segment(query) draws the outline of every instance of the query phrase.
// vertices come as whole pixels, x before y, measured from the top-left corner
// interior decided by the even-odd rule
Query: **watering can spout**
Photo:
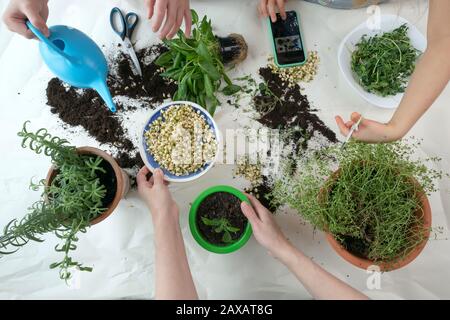
[[[109,89],[106,83],[106,81],[97,81],[93,86],[94,90],[95,89],[111,111],[112,112],[116,112],[116,108],[115,103],[114,103]]]

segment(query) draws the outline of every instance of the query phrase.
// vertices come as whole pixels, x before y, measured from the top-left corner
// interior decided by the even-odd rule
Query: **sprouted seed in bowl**
[[[150,153],[162,168],[177,176],[184,176],[203,169],[206,164],[215,158],[217,147],[217,141],[213,129],[207,122],[205,117],[201,112],[186,104],[173,105],[166,109],[161,111],[160,115],[155,121],[151,123],[147,132],[145,132],[145,139]]]

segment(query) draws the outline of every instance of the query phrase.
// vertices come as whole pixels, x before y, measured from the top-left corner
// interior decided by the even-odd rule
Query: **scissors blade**
[[[128,54],[129,54],[134,65],[136,69],[138,74],[142,77],[142,72],[139,61],[129,38],[125,38],[124,41],[125,47],[127,48]]]
[[[351,138],[355,130],[358,130],[358,128],[363,118],[364,117],[360,116],[359,120],[352,126],[349,133],[346,137],[346,138],[341,147],[342,148],[346,145]]]

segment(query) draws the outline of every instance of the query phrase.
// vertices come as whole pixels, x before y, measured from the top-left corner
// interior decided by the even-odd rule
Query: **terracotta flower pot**
[[[126,195],[129,190],[130,186],[130,182],[127,174],[121,168],[112,156],[105,152],[99,149],[92,147],[80,147],[76,149],[78,154],[87,155],[92,155],[99,156],[110,164],[114,171],[116,179],[116,192],[114,197],[111,203],[107,206],[107,210],[96,218],[91,221],[91,225],[94,225],[102,221],[108,217],[115,209],[122,198]],[[54,165],[49,170],[46,179],[47,185],[51,185],[52,181],[58,173]]]
[[[420,191],[418,195],[421,201],[421,207],[416,214],[422,217],[423,225],[421,226],[417,226],[417,232],[423,232],[424,240],[412,250],[403,258],[394,262],[384,263],[386,262],[375,262],[355,255],[348,251],[336,240],[332,234],[327,232],[326,239],[331,246],[343,259],[357,267],[367,270],[371,266],[378,266],[380,270],[384,272],[399,269],[405,266],[414,260],[419,255],[426,245],[430,234],[431,229],[432,217],[430,204],[428,198],[424,192]],[[337,179],[340,172],[340,168],[331,175],[329,179]],[[419,186],[418,190],[422,190],[417,180],[411,177],[411,182]],[[326,192],[326,189],[322,189],[320,193]]]

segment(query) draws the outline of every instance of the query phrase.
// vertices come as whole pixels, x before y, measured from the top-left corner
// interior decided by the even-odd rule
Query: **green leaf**
[[[222,240],[225,243],[229,243],[233,241],[230,233],[229,232],[225,232],[223,235]]]
[[[236,232],[240,231],[240,228],[232,227],[233,226],[228,226],[226,227],[227,231],[235,233]]]
[[[162,66],[166,67],[171,65],[172,63],[172,58],[173,60],[172,53],[169,51],[160,55],[155,62],[158,66]]]
[[[211,54],[206,46],[203,42],[199,42],[198,46],[196,49],[196,53],[201,57],[207,61],[210,62],[212,62],[212,58]]]
[[[192,22],[193,24],[197,24],[199,20],[198,14],[197,14],[195,10],[191,9]]]
[[[204,74],[204,82],[206,94],[209,97],[214,97],[214,92],[213,87],[211,81],[211,80],[207,74]]]
[[[233,85],[229,85],[225,87],[224,87],[222,91],[223,93],[224,94],[228,96],[232,95],[240,91],[241,89],[241,87],[237,85],[235,85],[231,84]]]
[[[211,79],[215,81],[220,80],[221,76],[220,74],[214,66],[213,64],[207,61],[203,60],[202,60],[198,63],[201,69],[208,74]]]

